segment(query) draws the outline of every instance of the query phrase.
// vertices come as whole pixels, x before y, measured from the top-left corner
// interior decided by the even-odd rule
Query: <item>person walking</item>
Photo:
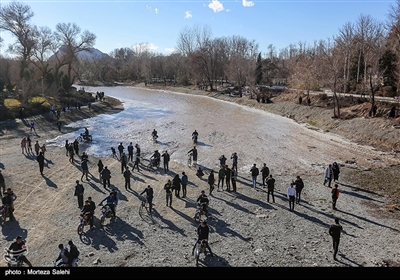
[[[141,149],[138,143],[135,144],[136,152],[136,156],[139,157],[141,156]]]
[[[262,181],[262,185],[264,189],[265,187],[265,183],[268,178],[269,174],[270,173],[269,168],[266,164],[267,163],[264,163],[262,169],[261,167]]]
[[[218,174],[218,178],[217,191],[219,191],[220,184],[221,184],[221,188],[223,192],[223,188],[225,177],[226,172],[225,169],[225,165],[222,165],[219,170]]]
[[[65,142],[66,156],[70,155],[69,154],[69,140],[65,140]],[[38,141],[36,141],[35,148],[36,151],[36,143],[38,146],[39,149],[40,147],[38,143]]]
[[[23,137],[20,144],[22,154],[24,154],[24,152],[27,152],[26,145],[27,145],[27,141],[26,137]]]
[[[338,162],[333,162],[332,167],[333,178],[334,182],[338,181],[339,177],[340,169],[338,164],[336,163]]]
[[[73,148],[76,155],[79,156],[79,142],[76,138],[73,143]]]
[[[39,154],[36,159],[39,164],[39,168],[40,172],[41,175],[45,175],[43,173],[44,166],[44,162],[45,158],[42,152],[39,152]]]
[[[252,178],[252,184],[254,189],[256,188],[257,182],[257,177],[259,174],[259,170],[256,165],[255,162],[250,170]]]
[[[90,181],[88,177],[89,171],[88,163],[87,159],[83,158],[85,159],[82,159],[81,164],[82,172],[81,181],[83,181],[83,177],[85,176],[87,181]]]
[[[182,172],[181,182],[182,190],[182,198],[185,198],[187,194],[187,187],[188,181],[188,177],[185,172]]]
[[[163,163],[164,173],[168,173],[166,172],[169,171],[169,166],[170,156],[167,151],[164,151],[163,155],[162,153]]]
[[[75,189],[74,196],[77,196],[78,206],[81,210],[84,204],[84,187],[80,182],[79,180],[76,180],[76,184]]]
[[[106,190],[106,184],[109,188],[110,186],[111,173],[107,166],[105,166],[101,174],[101,175],[103,182],[103,186]]]
[[[140,172],[139,168],[140,158],[140,157],[137,153],[135,156],[134,166],[133,164],[132,171],[134,171],[135,167],[137,167],[137,171]]]
[[[336,255],[337,255],[340,241],[340,238],[341,232],[343,229],[342,225],[339,222],[339,218],[335,217],[337,218],[334,219],[335,223],[330,225],[329,230],[329,235],[331,235],[333,244],[333,256],[334,260],[337,260]]]
[[[339,196],[338,184],[336,183],[335,182],[334,186],[331,191],[332,199],[332,208],[333,210],[337,210],[336,205],[337,200]]]
[[[297,176],[295,182],[294,180],[296,192],[296,204],[300,204],[301,197],[301,193],[304,187],[304,183],[301,177],[299,176]]]
[[[70,143],[69,146],[68,150],[69,156],[69,161],[70,163],[74,163],[74,153],[75,155],[73,143]]]
[[[323,185],[325,186],[328,181],[328,187],[331,188],[331,183],[333,175],[332,166],[332,164],[329,164],[325,171],[324,177],[324,181]]]
[[[195,247],[196,249],[197,244],[203,240],[206,240],[206,247],[209,251],[211,257],[213,257],[213,254],[208,242],[209,238],[209,226],[208,226],[206,221],[202,221],[200,225],[197,228],[197,239],[192,249],[192,255],[194,255]]]
[[[190,150],[189,150],[187,154],[193,153],[192,154],[193,164],[194,168],[197,164],[198,152],[196,146],[195,146]]]
[[[275,186],[275,180],[272,175],[271,173],[266,181],[267,187],[267,202],[269,202],[269,198],[271,194],[272,197],[272,200],[274,204],[275,202],[274,192]]]
[[[130,170],[129,171],[129,167],[126,167],[126,168],[123,174],[125,181],[125,188],[126,190],[131,189],[131,174],[132,174]]]
[[[231,171],[231,176],[232,188],[233,192],[236,192],[237,190],[236,186],[237,176],[237,168],[236,170],[234,166],[232,166]]]
[[[61,132],[62,123],[59,119],[56,124],[58,128],[59,131]]]
[[[292,182],[287,190],[287,196],[289,203],[289,207],[290,211],[294,211],[295,198],[296,196],[295,184],[296,183]]]
[[[102,179],[102,178],[101,174],[104,168],[104,164],[103,164],[101,159],[99,159],[98,164],[97,162],[99,177],[100,182]]]
[[[172,183],[170,179],[169,178],[167,182],[164,186],[164,190],[166,191],[166,206],[172,207],[172,194],[173,190]]]
[[[179,174],[176,174],[173,179],[172,182],[173,189],[175,190],[175,196],[179,198],[180,196],[181,184],[181,180],[179,176]]]
[[[231,156],[232,162],[232,166],[236,171],[237,173],[237,169],[238,157],[236,152],[234,152]]]
[[[36,134],[35,124],[34,121],[31,121],[30,124],[30,129],[31,133],[33,130]]]
[[[214,170],[211,170],[209,175],[207,179],[207,183],[209,184],[209,195],[211,195],[213,190],[214,190],[214,185],[215,181]]]
[[[142,195],[145,193],[146,193],[146,198],[148,202],[149,208],[149,212],[151,216],[152,213],[152,207],[153,203],[152,203],[154,195],[154,191],[152,187],[149,185],[139,194]]]

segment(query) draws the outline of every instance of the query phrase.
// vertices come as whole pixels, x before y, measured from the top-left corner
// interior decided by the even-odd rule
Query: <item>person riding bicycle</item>
[[[212,258],[213,256],[213,254],[208,242],[209,236],[209,228],[206,221],[202,221],[200,225],[197,228],[197,233],[198,237],[195,244],[194,245],[192,251],[192,255],[194,255],[194,251],[198,243],[200,243],[205,240],[206,242],[206,247],[209,251]]]
[[[109,194],[109,196],[105,197],[99,204],[99,206],[102,206],[102,204],[105,200],[106,202],[106,206],[107,204],[110,208],[115,219],[116,215],[115,207],[117,203],[117,200],[115,196],[117,194],[113,191],[112,190]]]
[[[161,155],[158,150],[155,150],[153,154],[150,159],[153,166],[158,166],[160,162],[161,156]]]
[[[153,129],[152,136],[155,141],[158,137],[158,135],[156,129]]]
[[[207,217],[208,215],[208,208],[209,200],[204,190],[202,190],[200,195],[197,199],[196,201],[201,209],[201,211],[202,209]]]
[[[18,258],[28,265],[29,267],[33,267],[31,263],[23,253],[26,251],[25,241],[23,240],[21,236],[17,236],[16,239],[10,246],[7,253],[8,253],[11,255],[17,255],[19,254]]]
[[[154,194],[153,188],[149,185],[139,194],[142,195],[145,193],[146,193],[146,198],[148,202],[149,207],[149,211],[151,214],[152,210],[152,202]]]

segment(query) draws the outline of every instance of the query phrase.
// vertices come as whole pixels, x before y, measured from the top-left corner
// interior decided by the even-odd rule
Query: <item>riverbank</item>
[[[28,127],[6,131],[1,137],[1,163],[7,186],[11,186],[19,197],[16,201],[15,222],[6,221],[2,226],[2,238],[0,246],[4,248],[12,242],[17,235],[22,235],[30,247],[29,259],[35,266],[50,267],[58,254],[58,244],[73,240],[81,252],[80,267],[194,267],[194,259],[191,250],[196,238],[195,230],[198,224],[192,219],[196,208],[196,200],[200,190],[208,188],[205,178],[201,179],[196,176],[194,168],[171,161],[167,175],[161,170],[146,169],[147,161],[143,158],[139,172],[133,171],[131,189],[125,189],[119,159],[108,157],[101,158],[89,155],[89,181],[81,181],[85,188],[85,197],[91,196],[97,205],[111,189],[104,189],[98,177],[97,163],[100,158],[112,172],[111,185],[119,190],[119,202],[116,221],[107,220],[102,228],[99,223],[100,207],[96,209],[95,228],[92,232],[85,228],[85,234],[79,236],[76,231],[79,218],[79,211],[74,193],[75,180],[81,179],[80,158],[70,163],[63,147],[49,147],[46,156],[44,176],[40,176],[35,156],[28,154],[21,154],[20,143],[22,135],[29,134],[33,140],[42,143],[61,134],[54,125],[37,127],[37,134],[30,132]],[[331,209],[329,188],[322,186],[322,174],[315,172],[303,175],[306,182],[301,204],[296,206],[294,212],[289,211],[286,194],[287,185],[295,176],[296,164],[285,166],[275,172],[276,184],[275,203],[266,201],[266,191],[261,186],[256,189],[252,189],[248,171],[238,174],[237,192],[219,191],[215,190],[210,197],[210,244],[215,257],[201,257],[200,266],[217,267],[357,267],[400,266],[400,245],[397,241],[400,225],[394,209],[388,209],[392,197],[388,195],[388,189],[369,190],[352,179],[359,175],[364,178],[375,172],[373,168],[367,171],[357,168],[357,164],[343,163],[340,180],[341,195],[336,210]],[[162,187],[166,180],[184,171],[189,177],[188,194],[186,198],[173,197],[172,207],[165,206],[165,192]],[[335,216],[340,218],[344,228],[337,262],[332,258],[331,239],[327,231]],[[139,195],[149,183],[155,190],[153,216],[146,211],[139,211]],[[236,139],[227,131],[226,137]],[[85,144],[81,144],[81,151],[85,151]],[[223,152],[218,150],[214,153],[218,155]],[[312,157],[311,153],[303,157]],[[360,272],[364,279],[368,278]]]

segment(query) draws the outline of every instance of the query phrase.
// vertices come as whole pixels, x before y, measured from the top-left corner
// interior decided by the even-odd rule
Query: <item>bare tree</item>
[[[56,26],[56,31],[54,34],[56,39],[61,47],[60,51],[56,53],[59,63],[61,63],[60,68],[63,65],[67,65],[67,74],[70,80],[70,84],[73,84],[77,76],[76,72],[73,65],[78,62],[77,54],[84,50],[90,52],[90,48],[92,48],[95,43],[96,37],[92,32],[86,31],[81,32],[81,28],[74,23],[58,23]]]

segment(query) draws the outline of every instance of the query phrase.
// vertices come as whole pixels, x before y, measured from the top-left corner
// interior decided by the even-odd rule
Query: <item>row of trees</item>
[[[30,95],[41,94],[52,95],[69,90],[72,84],[79,80],[109,82],[143,82],[148,83],[155,81],[184,85],[197,84],[212,91],[227,82],[237,86],[239,90],[246,85],[252,87],[258,84],[285,83],[289,86],[307,91],[320,89],[325,86],[334,92],[335,116],[340,116],[340,92],[369,92],[374,103],[374,94],[383,87],[393,89],[386,94],[395,94],[399,86],[400,22],[400,0],[395,5],[391,5],[387,22],[380,22],[368,15],[360,15],[354,23],[347,22],[339,29],[338,34],[326,40],[315,41],[311,44],[304,42],[292,44],[278,52],[272,44],[268,46],[267,52],[262,54],[256,41],[237,36],[213,38],[210,27],[187,27],[181,31],[177,40],[176,52],[169,55],[158,54],[150,51],[145,44],[136,46],[116,49],[106,57],[85,59],[79,57],[79,53],[92,50],[96,37],[92,32],[82,30],[77,24],[65,23],[58,23],[54,32],[49,27],[38,27],[32,24],[33,13],[28,5],[16,2],[0,6],[0,30],[9,32],[16,38],[16,43],[7,48],[14,58],[0,57],[0,87],[19,92],[24,103]]]

